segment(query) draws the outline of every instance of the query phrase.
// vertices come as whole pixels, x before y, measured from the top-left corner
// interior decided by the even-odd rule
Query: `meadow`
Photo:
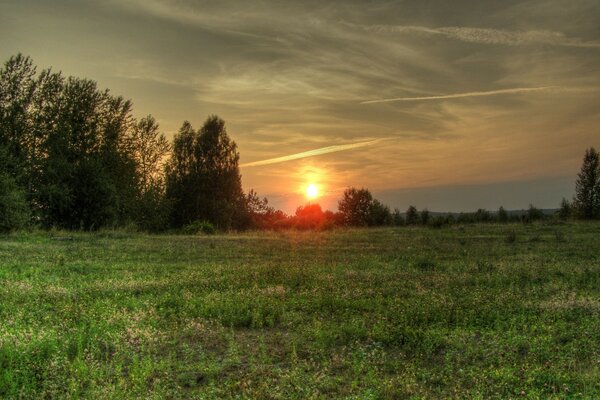
[[[0,398],[173,398],[223,399],[230,398],[286,399],[516,398],[600,398],[600,223],[558,223],[466,225],[441,228],[412,227],[336,230],[320,232],[255,232],[206,236],[149,235],[123,232],[73,233],[56,231],[20,233],[0,237]]]

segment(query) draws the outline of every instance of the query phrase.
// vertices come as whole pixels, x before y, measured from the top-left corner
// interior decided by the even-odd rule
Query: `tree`
[[[429,209],[423,209],[420,214],[420,220],[422,225],[427,225],[429,222],[430,218],[430,214],[428,210]]]
[[[275,211],[273,207],[269,206],[267,197],[261,199],[255,191],[252,188],[245,197],[244,212],[239,222],[240,227],[245,229],[250,228],[257,228],[262,229],[269,228],[273,221]]]
[[[178,227],[200,220],[209,221],[219,228],[226,229],[233,227],[242,219],[245,203],[238,166],[239,156],[236,143],[230,139],[226,131],[224,121],[216,116],[210,116],[199,131],[195,132],[190,123],[186,121],[174,139],[172,157],[166,168],[167,197],[173,201],[173,226]]]
[[[120,152],[131,108],[131,103],[120,98],[112,98],[107,91],[101,92],[94,81],[70,77],[65,84],[59,100],[61,106],[55,129],[48,133],[43,150],[46,155],[44,160],[40,198],[44,208],[46,225],[55,225],[71,229],[83,229],[88,230],[118,223],[119,217],[128,211],[123,209],[125,204],[132,204],[131,197],[126,195],[135,188],[133,179],[134,163],[126,154]]]
[[[418,224],[419,220],[419,216],[417,208],[411,205],[407,210],[405,214],[406,224],[409,225],[414,225]]]
[[[303,206],[299,206],[296,211],[295,214],[293,226],[300,229],[314,229],[318,227],[323,223],[325,219],[325,215],[320,205],[315,203],[310,203]]]
[[[345,190],[342,198],[338,204],[338,209],[344,224],[351,226],[367,226],[369,223],[370,214],[373,200],[371,193],[366,189],[358,189],[352,187]]]
[[[18,186],[13,176],[6,172],[7,150],[0,145],[0,232],[4,233],[24,227],[28,223],[29,215],[29,209],[26,202],[24,190]]]
[[[155,119],[150,114],[134,124],[133,133],[130,139],[129,144],[134,157],[137,161],[137,173],[141,192],[144,193],[154,186],[160,185],[162,181],[161,173],[164,168],[163,163],[170,150],[170,145],[164,135],[159,132],[159,127]]]
[[[600,218],[600,158],[598,153],[593,147],[586,150],[581,169],[576,182],[576,191],[573,203],[574,210],[579,218],[585,219]]]
[[[542,210],[539,209],[532,204],[530,204],[528,209],[527,212],[526,217],[528,221],[533,221],[540,220],[544,219],[545,216]]]
[[[159,132],[159,127],[153,116],[149,115],[132,124],[131,134],[127,141],[127,148],[135,162],[135,172],[137,188],[136,192],[137,196],[133,212],[135,221],[142,230],[159,231],[165,229],[168,225],[169,218],[172,211],[169,201],[165,198],[164,165],[165,160],[170,150],[170,145],[164,135]]]
[[[561,202],[560,207],[558,211],[558,217],[563,220],[564,220],[568,219],[571,215],[572,207],[570,202],[565,198],[563,198]]]
[[[372,199],[371,208],[369,218],[369,225],[373,226],[377,226],[388,225],[392,224],[392,215],[388,206],[385,205],[376,199]]]
[[[200,219],[197,201],[199,189],[196,164],[200,161],[195,160],[195,149],[197,138],[197,134],[188,121],[185,121],[173,140],[171,157],[165,168],[166,190],[166,196],[173,206],[171,220],[171,225],[178,228]]]
[[[8,156],[11,160],[11,174],[20,175],[26,163],[27,152],[25,146],[26,136],[30,130],[28,118],[28,113],[35,88],[35,79],[36,69],[31,59],[19,54],[8,60],[0,71],[0,146],[3,146]]]
[[[508,214],[506,210],[505,210],[503,206],[500,206],[497,213],[497,218],[500,223],[504,223],[508,222]]]
[[[392,215],[392,221],[395,226],[399,226],[404,225],[405,221],[400,211],[396,207]]]

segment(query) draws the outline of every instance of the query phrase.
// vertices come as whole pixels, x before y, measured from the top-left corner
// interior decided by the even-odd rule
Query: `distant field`
[[[0,237],[0,398],[239,398],[282,399],[338,398],[355,399],[436,398],[600,398],[600,223],[570,223],[558,225],[480,225],[440,229],[422,228],[394,228],[321,232],[252,233],[209,236],[154,236],[113,232],[95,234],[35,233]],[[55,240],[60,236],[72,236],[72,240]]]

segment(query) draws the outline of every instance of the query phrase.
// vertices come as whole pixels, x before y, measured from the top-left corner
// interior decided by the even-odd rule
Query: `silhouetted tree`
[[[598,152],[592,147],[585,152],[582,166],[576,182],[576,190],[575,197],[573,201],[573,208],[579,218],[588,219],[596,218],[600,217],[600,160]]]
[[[377,199],[373,199],[371,206],[369,218],[369,226],[375,226],[390,225],[392,222],[392,218],[389,207],[383,204]]]
[[[391,215],[389,208],[374,198],[368,189],[357,189],[352,187],[345,190],[342,198],[338,203],[338,210],[342,224],[350,226],[377,226],[391,223]]]
[[[545,216],[543,212],[532,204],[530,204],[528,209],[527,212],[526,217],[528,221],[535,221],[544,219]]]
[[[275,211],[273,207],[269,206],[267,197],[261,198],[252,188],[245,197],[245,202],[242,215],[240,216],[239,225],[242,228],[252,228],[267,229],[272,228],[272,225],[275,221]]]
[[[188,121],[185,121],[173,140],[172,151],[171,157],[166,166],[166,196],[173,206],[173,213],[171,219],[171,224],[179,228],[190,223],[201,219],[200,215],[199,192],[200,188],[198,182],[199,181],[197,164],[201,161],[196,160],[195,150],[197,139],[197,134]]]
[[[244,211],[245,203],[238,166],[239,156],[235,142],[231,141],[225,129],[225,122],[216,116],[211,116],[206,121],[200,131],[195,132],[187,120],[174,139],[172,157],[167,166],[167,197],[173,201],[173,226],[179,227],[198,220],[206,220],[223,229],[234,227],[235,223],[241,219]]]
[[[420,221],[422,225],[427,225],[429,222],[430,218],[430,214],[428,210],[427,209],[423,209],[420,214]]]
[[[366,189],[357,189],[352,187],[345,190],[341,199],[338,204],[338,209],[344,224],[351,226],[367,226],[369,223],[370,214],[373,200],[371,193]]]
[[[503,206],[500,206],[498,210],[497,215],[498,222],[503,223],[509,222],[508,221],[508,214],[506,210],[505,210]]]
[[[107,91],[98,91],[95,81],[73,78],[69,78],[65,84],[59,100],[61,106],[55,129],[49,132],[43,146],[45,156],[41,181],[40,197],[44,207],[46,224],[69,228],[95,229],[102,226],[116,224],[128,218],[136,198],[135,160],[127,150],[126,144],[132,103],[119,97],[111,97]]]
[[[310,203],[303,206],[299,206],[295,213],[294,222],[293,226],[300,229],[314,229],[318,227],[323,224],[325,217],[320,205],[315,203]]]
[[[558,211],[558,217],[563,220],[564,220],[568,219],[571,215],[571,203],[565,198],[563,198],[561,202],[560,207]]]
[[[159,132],[159,127],[154,118],[149,115],[133,124],[132,132],[127,144],[133,158],[136,162],[137,196],[133,214],[136,223],[144,230],[156,231],[165,229],[168,225],[171,212],[170,202],[164,196],[165,188],[163,171],[166,158],[170,150],[170,145],[164,135]]]
[[[419,216],[417,208],[411,205],[407,210],[405,214],[406,222],[407,225],[414,225],[418,224],[419,220]]]
[[[400,226],[405,224],[405,222],[404,218],[401,213],[397,208],[395,208],[393,213],[392,214],[392,221],[395,226]]]

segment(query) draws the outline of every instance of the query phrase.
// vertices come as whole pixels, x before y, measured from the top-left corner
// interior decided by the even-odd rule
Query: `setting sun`
[[[308,185],[306,189],[306,194],[307,198],[311,199],[315,199],[319,194],[319,190],[317,186],[314,184],[312,183]]]

